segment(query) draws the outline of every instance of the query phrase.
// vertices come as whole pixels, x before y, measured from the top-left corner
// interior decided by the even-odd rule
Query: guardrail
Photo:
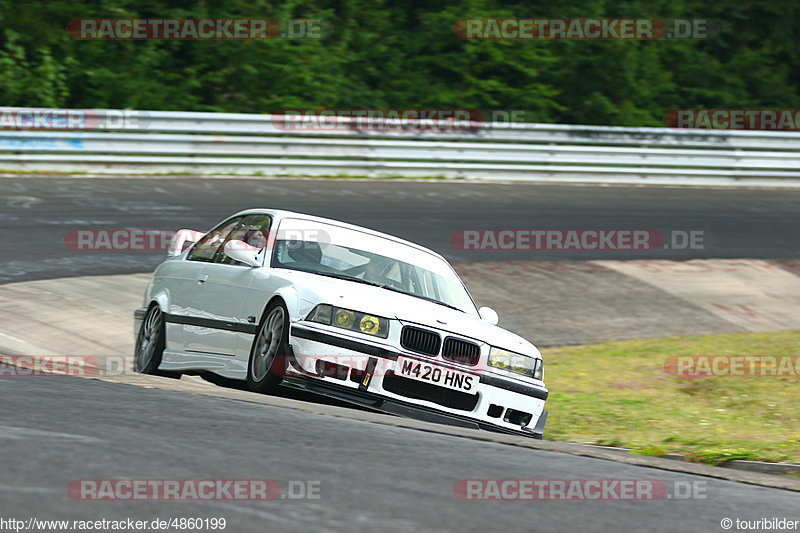
[[[53,129],[0,129],[0,171],[23,172],[60,172],[102,174],[175,174],[388,176],[636,183],[734,184],[800,186],[800,132],[690,130],[514,123],[463,123],[458,127],[438,128],[406,121],[389,130],[366,121],[340,117],[333,128],[306,128],[286,116],[216,113],[136,111],[135,120],[120,120],[121,110],[74,111],[92,118],[79,125],[83,128],[57,132]],[[13,113],[47,111],[0,108],[0,117]]]

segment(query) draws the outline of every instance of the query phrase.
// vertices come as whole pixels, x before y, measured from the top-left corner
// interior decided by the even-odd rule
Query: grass
[[[153,176],[199,176],[212,178],[221,176],[226,177],[233,176],[245,179],[255,177],[280,178],[301,178],[379,180],[441,180],[454,181],[463,180],[482,181],[481,179],[458,176],[449,177],[443,174],[416,177],[406,176],[399,174],[382,174],[377,176],[355,175],[345,173],[313,175],[291,174],[275,174],[258,171],[250,173],[233,174],[227,173],[200,173],[184,171],[156,172],[133,172],[121,174],[117,173],[104,173],[100,171],[57,171],[35,170],[6,170],[0,169],[0,174],[10,174],[75,175],[89,174],[112,178],[126,175]]]
[[[30,174],[57,175],[87,174],[90,172],[82,171],[67,171],[45,170],[30,170],[8,169],[0,169],[0,174],[13,174],[26,175]],[[114,174],[109,174],[110,178],[114,176]]]
[[[719,464],[734,459],[800,463],[800,376],[766,377],[720,377],[680,378],[666,373],[664,363],[671,355],[799,355],[800,330],[768,333],[748,333],[626,341],[592,345],[543,349],[547,385],[551,392],[546,406],[550,413],[545,431],[545,439],[632,448],[633,453],[658,456],[670,453],[684,454],[684,460],[709,464]]]

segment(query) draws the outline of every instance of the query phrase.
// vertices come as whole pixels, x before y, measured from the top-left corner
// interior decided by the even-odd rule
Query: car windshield
[[[335,225],[299,219],[288,218],[282,221],[278,230],[272,261],[273,267],[304,271],[373,285],[438,303],[473,315],[477,314],[474,303],[457,275],[447,262],[431,253],[390,239]]]

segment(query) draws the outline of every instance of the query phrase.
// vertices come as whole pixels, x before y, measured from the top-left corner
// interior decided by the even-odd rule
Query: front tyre
[[[162,356],[165,346],[165,326],[163,314],[157,304],[150,308],[145,317],[137,337],[134,359],[134,371],[147,374],[158,374],[157,370],[161,362]]]
[[[284,363],[284,359],[288,352],[289,316],[285,306],[280,300],[270,303],[254,340],[248,365],[247,378],[247,384],[250,391],[265,393],[274,389],[283,380],[279,369]]]

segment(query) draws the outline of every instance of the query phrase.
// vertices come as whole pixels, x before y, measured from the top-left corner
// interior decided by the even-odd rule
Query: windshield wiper
[[[363,279],[354,277],[349,275],[333,273],[314,271],[307,270],[306,272],[317,274],[323,276],[350,281],[352,281],[377,287],[386,288],[386,286],[378,283]]]
[[[452,309],[459,311],[463,313],[464,311],[457,307],[452,305],[435,299],[430,297],[419,295],[408,293],[394,289],[390,287],[383,287],[385,288],[406,294],[432,302]]]
[[[426,300],[464,313],[460,308],[433,298],[408,292],[389,285],[379,283],[343,274],[330,273],[324,272],[312,272],[320,275],[349,281],[353,281],[381,288],[395,292]]]

